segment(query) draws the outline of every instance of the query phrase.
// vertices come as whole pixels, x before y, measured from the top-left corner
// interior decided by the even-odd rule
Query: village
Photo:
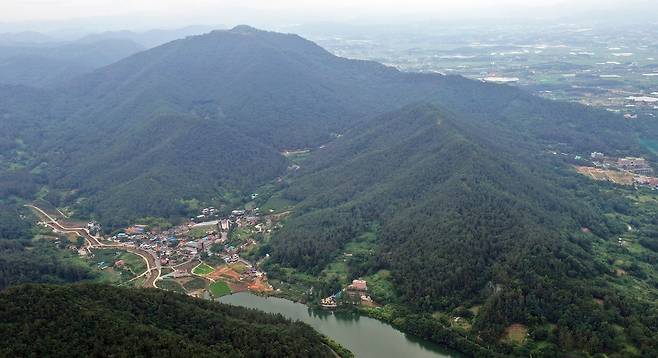
[[[153,286],[206,299],[214,299],[227,294],[247,291],[260,294],[273,293],[274,289],[268,281],[267,275],[260,267],[260,263],[253,263],[241,255],[247,254],[257,246],[265,235],[271,234],[272,230],[277,227],[280,216],[274,215],[261,215],[258,208],[234,210],[227,216],[221,216],[219,210],[209,206],[185,223],[162,231],[150,229],[145,225],[134,225],[118,232],[108,239],[108,244],[141,250],[153,256],[160,273]],[[376,306],[368,293],[367,281],[354,279],[351,284],[335,294],[321,300],[320,306],[327,309],[334,309],[341,305],[353,305]],[[114,263],[102,262],[102,270],[112,265],[116,268],[123,268],[124,262],[118,254]],[[89,232],[100,232],[100,226],[95,222],[89,222],[88,226]]]
[[[226,214],[213,207],[207,207],[200,210],[197,215],[178,225],[162,229],[155,225],[135,224],[123,229],[114,231],[111,236],[104,236],[101,225],[93,220],[86,223],[72,220],[48,203],[40,202],[40,207],[29,205],[42,219],[40,224],[57,234],[64,234],[69,237],[66,247],[99,273],[101,281],[123,286],[159,288],[199,298],[214,300],[225,295],[246,291],[258,294],[277,294],[282,291],[273,287],[262,267],[269,254],[256,255],[255,250],[268,239],[273,231],[281,226],[281,221],[290,211],[277,212],[270,210],[263,215],[257,207],[234,210]],[[370,295],[366,280],[356,279],[337,292],[314,303],[325,309],[354,306],[377,307]],[[68,240],[55,240],[62,243]]]
[[[259,268],[240,255],[256,247],[258,234],[270,234],[274,223],[272,218],[261,216],[257,207],[251,210],[234,210],[227,216],[221,216],[220,211],[213,207],[208,207],[201,210],[199,215],[180,225],[164,230],[160,230],[137,224],[120,231],[108,239],[109,243],[128,248],[135,248],[150,253],[159,269],[159,274],[154,283],[155,287],[183,293],[197,297],[211,299],[235,292],[250,291],[258,293],[273,291],[272,287],[267,281],[267,276]],[[96,230],[96,223],[91,221],[88,225],[89,230]],[[123,263],[116,261],[114,267]]]
[[[590,165],[586,166],[581,165],[576,167],[578,172],[595,180],[602,181],[607,181],[621,185],[632,185],[638,187],[645,187],[653,190],[658,189],[658,178],[653,176],[654,171],[646,159],[639,157],[629,157],[619,158],[608,156],[600,152],[593,152],[588,159]],[[581,161],[586,160],[576,155],[575,160]]]

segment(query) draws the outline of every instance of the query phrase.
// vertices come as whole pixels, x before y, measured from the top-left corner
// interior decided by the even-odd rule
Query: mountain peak
[[[228,31],[235,33],[241,33],[245,34],[256,33],[260,33],[265,31],[260,30],[248,25],[238,25]]]

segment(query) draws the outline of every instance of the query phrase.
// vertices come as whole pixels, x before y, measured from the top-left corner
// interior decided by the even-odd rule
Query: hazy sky
[[[560,12],[567,14],[611,7],[629,7],[628,2],[640,2],[658,4],[658,0],[0,0],[0,23],[91,18],[95,17],[114,18],[113,22],[98,20],[98,27],[172,27],[194,24],[223,24],[228,26],[243,23],[256,25],[273,24],[281,25],[322,21],[374,21],[378,19],[385,23],[386,19],[403,20],[445,19],[465,17],[474,18],[489,16],[541,16],[548,13]],[[69,26],[80,26],[72,21]]]
[[[123,15],[137,13],[149,13],[167,15],[199,16],[208,11],[221,15],[221,11],[234,11],[240,8],[262,11],[289,12],[310,12],[315,16],[321,13],[348,16],[352,13],[363,16],[369,12],[377,14],[414,13],[433,13],[477,11],[487,8],[522,8],[562,4],[573,4],[589,2],[599,3],[610,2],[624,3],[624,0],[600,0],[596,1],[584,0],[387,0],[236,0],[0,0],[0,21],[7,22],[30,20],[61,19],[96,16]]]

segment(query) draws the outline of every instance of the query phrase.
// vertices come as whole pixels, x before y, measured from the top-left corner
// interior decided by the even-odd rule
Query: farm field
[[[169,279],[160,280],[157,284],[159,288],[170,291],[180,293],[185,293],[184,289],[179,283],[174,280]]]
[[[143,273],[146,269],[146,263],[143,258],[130,252],[114,249],[97,249],[92,250],[93,256],[91,256],[87,262],[93,270],[99,272],[99,277],[96,281],[107,283],[123,283]],[[118,267],[115,263],[123,261],[123,266]]]
[[[612,170],[608,170],[597,168],[580,166],[576,168],[578,172],[591,178],[598,181],[608,181],[612,182],[616,184],[625,185],[632,185],[634,181],[633,175],[629,173]]]
[[[276,194],[271,197],[261,206],[260,211],[267,213],[274,212],[272,213],[288,210],[293,207],[295,203],[280,196],[280,194]]]
[[[186,290],[191,291],[199,290],[200,289],[204,289],[206,286],[206,281],[197,277],[195,277],[190,280],[184,283],[183,286]]]
[[[217,226],[215,225],[205,225],[203,226],[193,227],[189,232],[188,234],[193,237],[199,239],[197,238],[202,238],[208,235],[209,233],[218,231],[217,230]]]
[[[192,270],[192,273],[196,275],[204,276],[209,274],[213,272],[214,268],[204,263],[201,263]]]
[[[219,297],[227,295],[231,293],[231,289],[229,288],[228,284],[222,281],[218,281],[211,283],[209,286],[209,290],[214,297]]]

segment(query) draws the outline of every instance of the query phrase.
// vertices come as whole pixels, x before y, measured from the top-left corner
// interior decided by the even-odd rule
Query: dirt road
[[[146,273],[147,277],[143,286],[157,288],[155,281],[161,276],[161,267],[155,253],[139,248],[118,244],[105,244],[100,241],[101,237],[96,237],[92,235],[87,228],[79,227],[66,227],[58,222],[43,210],[33,205],[25,205],[34,210],[43,217],[47,219],[46,224],[58,231],[68,233],[75,233],[83,237],[87,242],[89,248],[114,248],[130,252],[143,258],[147,265],[147,269]]]

